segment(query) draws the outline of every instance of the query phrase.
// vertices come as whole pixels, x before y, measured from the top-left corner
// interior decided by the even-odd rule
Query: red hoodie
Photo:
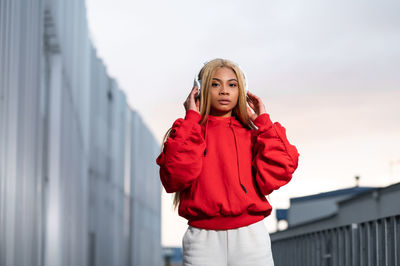
[[[163,152],[157,157],[156,162],[160,167],[160,179],[167,193],[181,191],[180,202],[178,210],[179,215],[187,219],[189,225],[200,228],[217,230],[230,229],[246,226],[259,221],[270,214],[272,209],[265,196],[289,182],[298,164],[299,155],[296,147],[288,142],[285,128],[278,123],[272,123],[268,113],[260,114],[253,122],[258,129],[254,130],[244,127],[234,116],[228,117],[209,116],[204,126],[199,124],[201,117],[199,113],[193,110],[188,110],[184,119],[178,118],[173,124],[171,133],[164,145]]]

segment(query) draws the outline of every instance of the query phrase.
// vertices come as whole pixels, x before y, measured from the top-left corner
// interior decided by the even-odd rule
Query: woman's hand
[[[195,101],[195,95],[197,95],[198,91],[198,87],[196,86],[194,86],[191,91],[189,95],[183,105],[184,105],[186,111],[191,110],[193,110],[199,113],[200,100],[198,97]]]
[[[260,115],[267,112],[266,111],[266,110],[261,98],[260,98],[254,94],[247,91],[246,99],[249,105],[248,107],[247,105],[247,112],[249,117],[252,121],[258,117]],[[249,107],[250,105],[251,109]],[[253,112],[254,110],[254,114]]]

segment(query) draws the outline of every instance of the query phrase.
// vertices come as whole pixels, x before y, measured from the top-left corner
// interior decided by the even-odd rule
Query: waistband
[[[249,225],[260,221],[265,218],[265,214],[255,215],[249,215],[248,213],[244,213],[238,216],[216,216],[208,219],[190,220],[188,221],[188,225],[199,228],[213,230],[222,230],[233,229]]]

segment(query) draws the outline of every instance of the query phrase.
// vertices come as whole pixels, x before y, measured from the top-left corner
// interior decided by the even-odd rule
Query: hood
[[[243,127],[241,123],[237,120],[235,116],[223,117],[208,115],[207,123],[208,121],[210,124],[211,125],[232,125],[240,127]]]

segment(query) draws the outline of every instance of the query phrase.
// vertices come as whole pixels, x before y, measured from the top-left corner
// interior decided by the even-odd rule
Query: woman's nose
[[[228,94],[228,91],[224,85],[221,86],[220,94]]]

